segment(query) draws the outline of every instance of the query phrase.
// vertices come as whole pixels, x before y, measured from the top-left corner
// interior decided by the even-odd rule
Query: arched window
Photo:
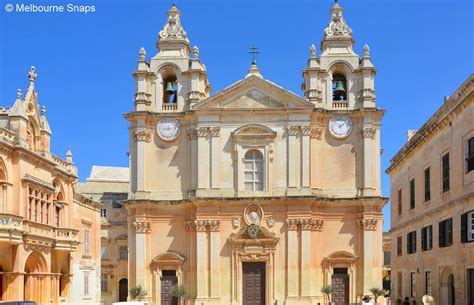
[[[340,74],[334,74],[332,82],[333,98],[333,100],[337,101],[342,100],[347,100],[347,81],[344,75]]]
[[[168,77],[164,79],[163,84],[163,105],[167,105],[172,104],[176,105],[177,101],[177,80],[176,76],[173,75]]]
[[[244,159],[244,182],[246,191],[263,191],[264,176],[263,165],[263,156],[261,152],[257,150],[250,150],[245,153]]]

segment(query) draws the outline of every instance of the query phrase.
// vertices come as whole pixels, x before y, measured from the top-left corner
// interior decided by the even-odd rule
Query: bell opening
[[[333,99],[334,101],[347,100],[347,92],[346,88],[347,88],[346,84],[347,84],[346,78],[343,75],[339,74],[335,74],[333,78],[332,84],[333,94]]]
[[[163,81],[163,103],[166,104],[176,104],[177,102],[177,80],[176,76],[170,76]]]

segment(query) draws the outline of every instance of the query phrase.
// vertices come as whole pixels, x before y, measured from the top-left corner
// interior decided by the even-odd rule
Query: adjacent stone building
[[[47,120],[45,107],[40,108],[37,100],[38,95],[35,90],[36,72],[33,66],[28,74],[29,86],[25,95],[18,89],[17,97],[11,108],[0,108],[0,301],[32,300],[40,304],[65,303],[96,304],[101,296],[98,291],[100,274],[99,239],[99,204],[76,193],[77,181],[77,170],[73,163],[71,151],[67,152],[65,160],[50,152],[51,130]]]
[[[376,106],[374,84],[376,70],[372,64],[369,46],[365,45],[362,56],[355,54],[353,35],[342,14],[343,10],[337,3],[330,9],[330,20],[321,43],[321,54],[311,45],[307,66],[303,71],[303,98],[264,78],[255,61],[244,78],[212,95],[205,65],[200,59],[198,46],[192,48],[181,22],[181,14],[175,5],[168,12],[168,18],[159,34],[158,52],[148,59],[145,50],[141,48],[137,71],[133,73],[136,83],[135,108],[124,116],[129,121],[131,177],[129,198],[124,205],[128,215],[129,287],[140,285],[147,290],[150,304],[177,304],[169,291],[177,284],[186,286],[190,304],[288,304],[315,304],[327,302],[320,288],[332,284],[335,288],[333,299],[338,305],[359,302],[370,288],[382,286],[382,209],[388,199],[382,196],[380,182],[380,127],[384,111]]]
[[[409,297],[421,305],[421,297],[426,294],[433,296],[437,304],[447,305],[462,304],[474,304],[474,104],[474,77],[472,74],[442,105],[417,132],[411,134],[409,140],[393,158],[387,171],[391,179],[391,196],[392,297]]]
[[[128,229],[126,212],[122,205],[127,198],[130,187],[129,184],[129,169],[121,167],[93,166],[90,174],[85,183],[80,183],[78,189],[81,194],[96,201],[101,203],[101,266],[101,303],[104,305],[109,305],[115,302],[123,301],[127,301],[128,293]]]

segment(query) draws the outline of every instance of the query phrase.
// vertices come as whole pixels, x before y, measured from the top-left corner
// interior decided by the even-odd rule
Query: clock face
[[[352,122],[349,117],[348,117],[344,115],[340,115],[334,117],[330,119],[329,124],[329,129],[332,135],[337,138],[344,138],[350,135],[352,128]]]
[[[174,118],[166,117],[160,120],[157,125],[157,129],[158,133],[163,140],[167,141],[171,141],[177,138],[179,134],[180,129],[180,125],[179,121]]]

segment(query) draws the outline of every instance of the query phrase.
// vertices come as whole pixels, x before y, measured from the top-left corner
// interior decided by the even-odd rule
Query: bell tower
[[[328,25],[324,31],[324,37],[321,42],[321,56],[316,56],[316,48],[313,44],[310,49],[310,57],[303,73],[304,80],[303,89],[306,99],[314,103],[316,108],[320,108],[328,110],[350,110],[364,108],[375,108],[374,78],[377,71],[372,64],[368,45],[364,45],[364,54],[362,58],[352,50],[355,42],[350,28],[343,17],[343,9],[336,0],[330,11],[331,18]]]
[[[181,13],[174,4],[168,11],[168,18],[163,28],[159,33],[159,38],[157,43],[158,53],[147,62],[145,48],[140,49],[138,68],[133,74],[136,81],[135,110],[140,111],[144,110],[155,112],[183,112],[191,109],[191,105],[202,99],[208,97],[211,89],[207,77],[206,66],[199,60],[199,49],[195,45],[191,51],[188,37],[180,21]]]

